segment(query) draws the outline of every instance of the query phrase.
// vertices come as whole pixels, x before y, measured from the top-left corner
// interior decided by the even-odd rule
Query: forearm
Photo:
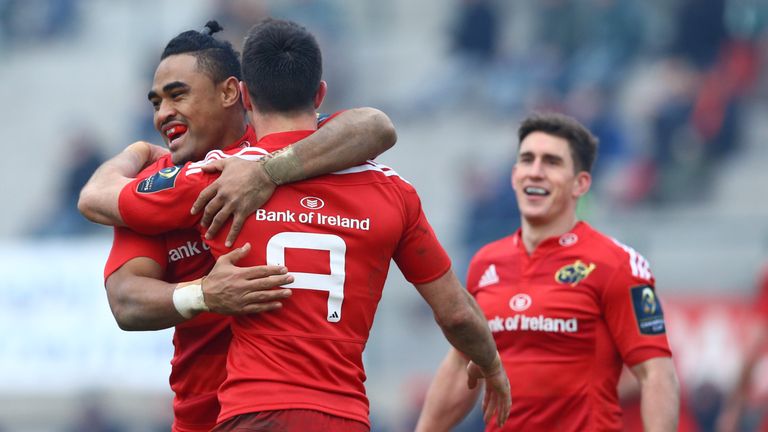
[[[187,319],[179,314],[174,306],[173,297],[176,285],[152,278],[136,276],[123,281],[118,284],[107,285],[110,306],[116,321],[121,329],[129,331],[142,331],[163,329],[173,327]]]
[[[464,304],[464,313],[455,315],[458,319],[447,321],[437,321],[450,344],[483,369],[487,371],[501,366],[495,343],[489,330],[487,322],[477,304],[466,291],[462,291],[465,297]]]
[[[467,361],[457,350],[451,349],[441,364],[428,390],[422,410],[416,428],[416,432],[437,432],[448,431],[457,424],[472,410],[480,390],[479,385],[473,389],[467,389],[466,378],[466,371]]]
[[[276,154],[264,162],[264,168],[274,183],[278,185],[297,181],[325,174],[358,165],[377,156],[393,146],[397,139],[395,130],[389,118],[381,111],[371,108],[358,108],[343,112],[328,122],[312,135]]]
[[[463,288],[453,271],[449,271],[432,283],[417,285],[417,289],[429,304],[433,311],[438,324],[451,345],[479,366],[487,371],[496,366],[500,366],[495,343],[489,330],[486,319],[477,304],[467,291]]]
[[[81,191],[78,203],[78,209],[86,218],[93,222],[106,225],[123,226],[124,224],[119,211],[118,202],[120,192],[125,185],[130,183],[146,162],[149,156],[149,149],[141,143],[134,143],[118,155],[104,163],[97,169]]]
[[[672,432],[677,431],[679,412],[679,385],[671,358],[655,358],[644,362],[647,366],[642,373],[636,373],[640,382],[641,392],[641,414],[645,432]]]

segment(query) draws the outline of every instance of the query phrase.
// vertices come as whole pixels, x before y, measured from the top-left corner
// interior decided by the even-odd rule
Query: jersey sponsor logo
[[[661,305],[652,286],[646,285],[642,285],[631,288],[631,297],[636,319],[640,333],[646,335],[655,335],[665,333],[665,325]]]
[[[203,253],[203,251],[207,251],[211,249],[207,244],[203,242],[193,241],[187,241],[186,244],[180,246],[176,248],[170,249],[168,252],[168,262],[175,262],[185,258],[188,258]]]
[[[578,321],[575,317],[566,319],[564,318],[556,318],[546,317],[542,315],[534,316],[530,316],[523,314],[514,314],[516,315],[504,317],[496,316],[488,321],[489,328],[492,333],[496,333],[506,331],[533,331],[551,333],[574,333],[578,332]]]
[[[317,210],[322,208],[326,205],[322,199],[315,197],[310,197],[308,196],[301,199],[300,202],[301,206],[310,210]]]
[[[288,210],[280,211],[268,211],[264,209],[258,209],[255,214],[256,221],[297,223],[311,225],[334,226],[365,231],[370,231],[370,218],[361,219],[345,217],[337,214],[333,215],[328,215],[318,212],[313,211],[307,212],[296,212]]]
[[[139,193],[152,193],[168,189],[175,187],[176,180],[181,168],[180,166],[173,166],[162,169],[153,175],[145,179],[138,184],[136,191]]]
[[[555,275],[555,279],[558,283],[565,284],[569,284],[572,286],[576,286],[581,281],[588,277],[589,275],[596,267],[595,263],[586,264],[579,260],[578,260],[572,264],[567,265],[558,270]]]
[[[520,293],[515,295],[510,299],[509,304],[510,308],[515,311],[520,312],[526,310],[531,306],[532,302],[531,298],[528,294]]]
[[[497,274],[495,264],[490,264],[482,275],[478,284],[478,287],[485,287],[499,282],[499,278]]]
[[[578,241],[578,236],[574,233],[569,232],[561,236],[558,241],[561,246],[566,247],[571,246],[577,243]]]

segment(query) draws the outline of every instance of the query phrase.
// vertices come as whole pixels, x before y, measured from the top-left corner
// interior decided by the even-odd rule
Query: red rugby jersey
[[[645,259],[632,249],[598,232],[582,221],[569,232],[542,242],[529,257],[521,239],[521,231],[485,246],[474,257],[469,268],[467,286],[485,314],[509,376],[513,401],[510,417],[502,429],[490,424],[487,431],[622,431],[621,415],[616,388],[623,362],[633,366],[650,358],[670,356],[661,306],[655,292],[653,276]]]
[[[231,317],[208,313],[202,313],[192,319],[179,324],[175,328],[173,339],[174,353],[169,381],[174,394],[173,408],[174,412],[173,432],[207,432],[215,425],[220,409],[216,392],[226,376],[226,355],[231,336],[230,324]],[[116,228],[113,244],[105,269],[104,280],[132,258],[145,257],[155,260],[164,270],[163,280],[172,283],[194,280],[206,275],[214,265],[215,261],[207,244],[202,241],[198,232],[192,229],[170,231],[159,236],[145,236],[124,228]],[[169,154],[143,170],[137,177],[142,178],[155,173],[159,170],[175,170]],[[257,142],[252,128],[248,127],[245,134],[228,148],[241,148]]]
[[[362,356],[390,263],[393,258],[407,279],[414,284],[434,281],[450,269],[450,260],[436,238],[423,212],[416,191],[388,167],[370,161],[358,167],[280,187],[265,206],[248,219],[235,247],[250,241],[253,249],[241,265],[284,264],[295,278],[292,297],[285,301],[282,309],[265,314],[237,317],[232,324],[233,335],[227,366],[227,377],[219,392],[222,409],[219,422],[241,413],[297,408],[312,409],[368,423],[368,401],[365,395]],[[180,226],[198,226],[197,219],[187,212],[196,195],[216,177],[200,172],[200,166],[208,161],[227,156],[221,152],[210,152],[205,161],[186,165],[182,170],[161,172],[149,178],[129,184],[121,193],[120,206],[124,221],[133,228],[146,233],[154,233]],[[313,131],[295,131],[268,135],[258,142],[257,147],[229,153],[250,159],[277,150],[309,135]],[[215,257],[229,251],[223,245],[228,226],[210,244]]]

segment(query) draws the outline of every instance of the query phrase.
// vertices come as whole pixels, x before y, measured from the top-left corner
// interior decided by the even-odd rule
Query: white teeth
[[[524,190],[525,193],[531,195],[537,195],[544,196],[548,195],[548,191],[542,188],[536,187],[526,187]]]

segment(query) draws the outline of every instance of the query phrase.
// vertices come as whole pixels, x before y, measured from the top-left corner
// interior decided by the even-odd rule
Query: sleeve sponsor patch
[[[181,166],[173,166],[171,167],[164,168],[153,175],[145,179],[138,184],[136,189],[138,193],[152,193],[173,188],[175,185],[178,174],[181,172]]]
[[[646,335],[656,335],[665,333],[665,326],[662,308],[653,288],[648,285],[643,285],[631,288],[631,293],[633,308],[640,333]]]

